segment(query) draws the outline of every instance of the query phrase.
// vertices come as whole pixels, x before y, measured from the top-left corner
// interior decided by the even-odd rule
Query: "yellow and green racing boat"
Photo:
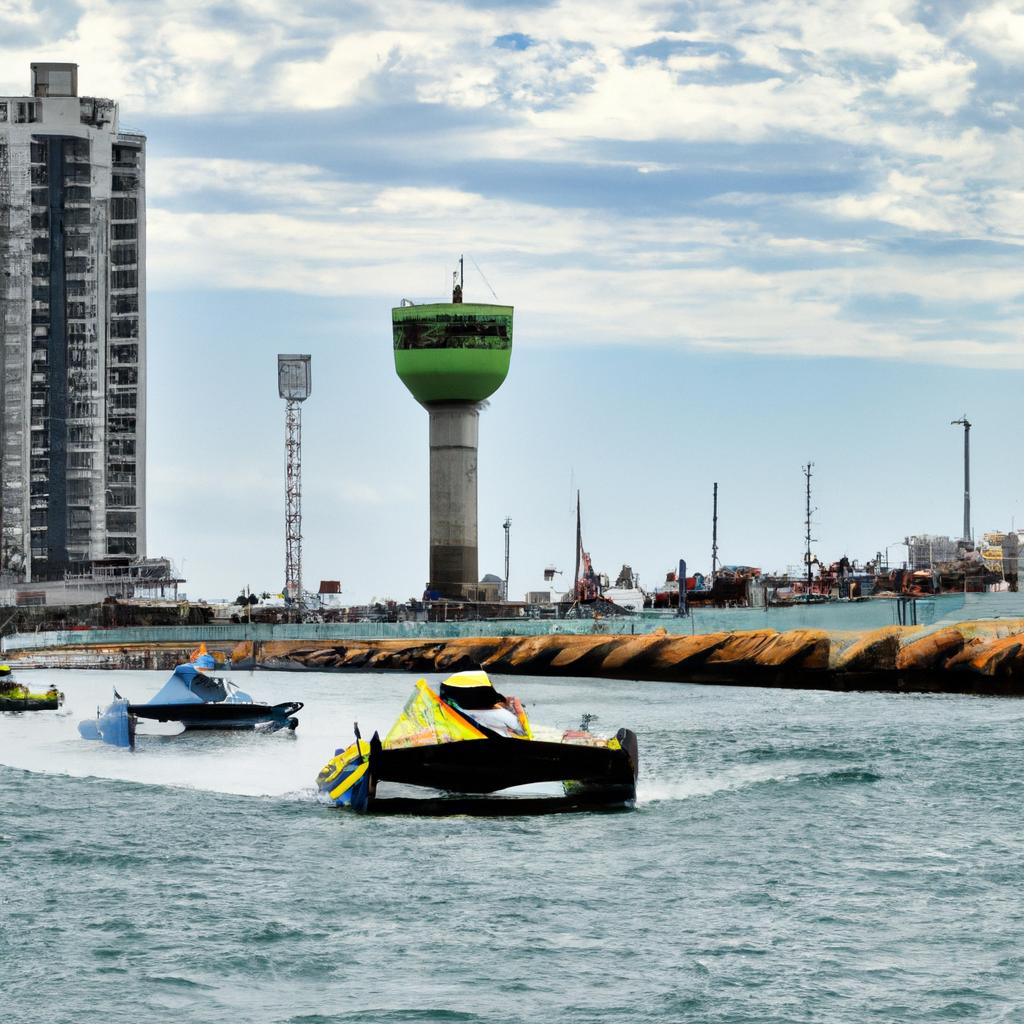
[[[524,814],[629,808],[635,804],[638,763],[637,739],[632,730],[620,729],[613,738],[593,735],[586,726],[570,731],[531,724],[519,700],[499,694],[484,671],[465,671],[446,679],[435,693],[424,679],[419,680],[403,711],[382,741],[376,732],[368,742],[356,732],[355,743],[338,750],[316,778],[320,797],[326,802],[362,813],[477,814]],[[562,785],[556,796],[503,792],[514,788],[554,782]]]

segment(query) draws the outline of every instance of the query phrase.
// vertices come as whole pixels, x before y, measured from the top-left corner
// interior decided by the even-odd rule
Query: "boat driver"
[[[501,736],[522,737],[527,733],[517,715],[509,708],[507,699],[495,689],[486,673],[482,671],[467,671],[451,676],[440,685],[440,696],[443,701],[453,706],[472,721]]]

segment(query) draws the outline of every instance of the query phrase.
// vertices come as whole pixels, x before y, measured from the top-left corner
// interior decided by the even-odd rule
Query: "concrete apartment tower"
[[[428,593],[453,600],[479,600],[477,484],[477,458],[480,403],[493,394],[504,381],[511,361],[513,306],[462,303],[462,285],[454,287],[452,303],[404,304],[392,310],[395,365],[400,379],[429,413],[430,481],[430,537]]]
[[[89,571],[96,560],[145,555],[145,136],[119,129],[116,101],[79,96],[76,64],[32,63],[30,96],[0,97],[0,373],[0,579],[50,581]]]

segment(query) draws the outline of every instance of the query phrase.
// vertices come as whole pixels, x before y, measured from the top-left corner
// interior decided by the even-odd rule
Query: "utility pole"
[[[580,582],[579,577],[582,545],[581,530],[580,493],[577,489],[576,526],[576,549],[574,579],[573,596],[573,600],[576,601],[580,599]]]
[[[717,541],[717,529],[718,485],[716,481],[713,486],[713,522],[712,555],[711,582],[713,588],[716,577],[718,548]]]
[[[509,577],[510,555],[510,533],[511,521],[510,517],[506,517],[503,526],[505,537],[505,553],[504,574],[503,601],[508,602]]]
[[[968,543],[972,539],[970,523],[970,460],[969,433],[972,425],[964,415],[959,419],[951,421],[951,425],[962,425],[964,429],[964,505],[963,540]]]
[[[285,461],[286,477],[285,539],[286,543],[285,584],[284,588],[286,601],[297,607],[300,619],[304,611],[304,599],[302,586],[301,527],[301,403],[306,400],[311,392],[311,355],[278,355],[279,396],[286,401]]]
[[[811,504],[811,488],[812,468],[814,464],[810,462],[803,467],[806,480],[805,556],[807,593],[805,598],[810,601],[812,581],[812,563],[811,544],[814,539],[811,535],[812,516],[813,510]]]

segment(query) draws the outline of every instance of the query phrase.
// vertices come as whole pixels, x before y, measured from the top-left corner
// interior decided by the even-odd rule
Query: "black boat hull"
[[[480,740],[392,749],[383,748],[376,734],[370,742],[368,811],[383,813],[463,814],[480,815],[546,813],[630,807],[635,801],[638,764],[636,735],[623,728],[617,733],[618,749],[561,742],[549,742],[493,736]],[[564,797],[484,797],[509,788],[544,782],[565,783]],[[381,782],[398,783],[458,795],[415,798],[376,798],[377,785]]]
[[[27,697],[0,697],[0,711],[26,711],[57,710],[60,706],[58,698],[31,695]]]
[[[187,730],[218,730],[231,729],[244,730],[266,725],[278,728],[296,728],[297,720],[293,717],[303,706],[303,702],[287,702],[271,706],[262,704],[209,702],[200,704],[150,704],[130,705],[128,711],[139,718],[165,722],[181,722]]]

